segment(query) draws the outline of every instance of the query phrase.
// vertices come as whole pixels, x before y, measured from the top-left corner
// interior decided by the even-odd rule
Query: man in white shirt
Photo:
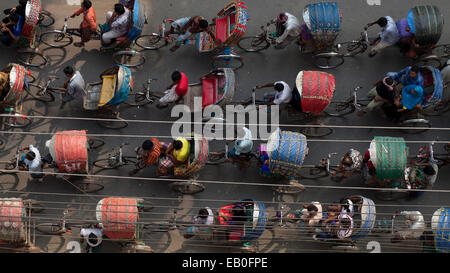
[[[95,228],[82,228],[80,232],[80,236],[82,237],[81,242],[85,241],[87,242],[86,249],[86,253],[95,253],[99,251],[101,243],[102,243],[103,231],[97,224]]]
[[[399,40],[399,33],[395,22],[390,16],[386,16],[378,19],[376,22],[370,23],[367,26],[369,27],[377,23],[382,29],[381,33],[380,33],[378,38],[371,43],[372,48],[369,54],[371,58],[384,49],[388,47],[396,44]]]
[[[75,71],[72,67],[68,66],[64,69],[65,76],[66,74],[67,79],[65,83],[65,88],[60,88],[60,90],[65,92],[62,97],[62,103],[60,107],[60,109],[62,109],[66,103],[80,97],[83,97],[85,94],[85,82],[80,72],[79,71]]]
[[[301,27],[298,19],[293,15],[289,13],[285,12],[279,14],[276,19],[277,30],[277,34],[279,34],[277,38],[274,42],[276,44],[275,48],[280,49],[284,48],[293,42],[299,39],[301,32]],[[272,21],[273,22],[276,20]]]
[[[286,82],[282,81],[276,81],[278,82],[271,83],[265,84],[267,85],[257,86],[254,88],[259,89],[270,87],[273,87],[277,93],[276,92],[274,99],[266,105],[274,105],[286,104],[290,102],[292,98],[292,90]]]
[[[402,211],[395,214],[398,215],[403,215],[406,219],[405,223],[407,228],[397,231],[394,235],[390,242],[398,242],[402,240],[419,238],[423,233],[425,229],[425,223],[423,215],[418,211]]]
[[[20,171],[21,170],[28,170],[30,173],[31,177],[38,179],[38,178],[42,178],[44,176],[42,173],[38,173],[43,171],[41,158],[39,150],[32,145],[29,145],[29,147],[22,147],[22,150],[28,150],[29,152],[21,157],[24,166],[19,166]]]
[[[121,4],[115,4],[114,12],[109,11],[106,16],[106,20],[107,24],[111,27],[110,31],[103,33],[102,38],[103,45],[106,46],[110,45],[114,39],[127,34],[129,29],[130,15],[130,10],[125,7]]]

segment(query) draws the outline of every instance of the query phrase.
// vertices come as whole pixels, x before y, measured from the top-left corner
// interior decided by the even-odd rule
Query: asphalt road
[[[349,195],[362,195],[375,200],[378,219],[389,219],[396,210],[420,210],[428,223],[431,219],[431,214],[438,208],[448,204],[449,193],[427,192],[419,199],[384,202],[376,199],[374,190],[327,188],[327,186],[362,187],[360,176],[354,176],[339,185],[327,178],[316,181],[301,180],[303,185],[324,186],[319,188],[308,188],[302,193],[294,196],[277,194],[270,186],[205,183],[206,191],[197,194],[180,196],[170,190],[167,181],[150,181],[127,179],[101,179],[106,188],[97,194],[88,195],[78,194],[71,185],[53,176],[46,176],[42,183],[31,181],[28,175],[20,174],[18,183],[4,189],[0,196],[34,198],[44,202],[48,209],[36,216],[38,222],[56,221],[66,207],[76,208],[75,218],[95,220],[95,204],[104,196],[124,196],[147,197],[156,205],[151,213],[142,215],[142,221],[148,221],[170,217],[173,208],[180,208],[177,215],[181,220],[190,221],[199,208],[205,205],[216,209],[234,200],[250,198],[263,202],[271,215],[282,203],[294,209],[312,201],[331,203]],[[170,118],[170,109],[157,109],[154,104],[139,108],[121,107],[121,117],[126,119],[168,121],[162,124],[144,123],[130,123],[127,128],[120,130],[109,130],[99,127],[93,120],[36,119],[29,128],[12,130],[18,134],[6,134],[8,142],[0,155],[3,160],[12,158],[18,145],[35,145],[44,151],[46,141],[51,135],[19,134],[23,132],[48,133],[65,130],[88,130],[88,134],[111,134],[116,136],[105,137],[106,145],[89,155],[91,161],[101,157],[125,141],[131,144],[125,148],[125,154],[134,155],[134,149],[148,136],[169,136],[172,123],[176,118]],[[294,45],[282,50],[269,49],[260,53],[245,53],[236,48],[236,53],[245,57],[245,66],[236,72],[237,84],[236,101],[249,97],[253,86],[279,80],[293,83],[298,72],[302,70],[317,70],[313,65],[311,55],[301,55]],[[211,55],[198,53],[193,47],[186,46],[173,53],[166,48],[155,51],[145,51],[146,64],[133,72],[135,86],[140,88],[149,77],[159,79],[151,86],[155,90],[163,90],[170,82],[170,74],[176,69],[186,73],[190,80],[198,79],[211,69]],[[390,71],[398,71],[410,64],[409,60],[401,56],[397,48],[390,48],[370,60],[366,54],[353,58],[348,58],[340,68],[325,71],[333,74],[336,79],[336,99],[347,97],[352,89],[358,85],[364,87],[362,94],[367,93],[373,84]],[[357,38],[364,25],[386,15],[399,19],[405,17],[409,9],[417,5],[436,4],[445,18],[450,17],[450,2],[434,0],[420,1],[381,0],[381,5],[368,5],[365,0],[339,0],[338,3],[343,12],[342,30],[337,41],[345,41]],[[308,138],[310,153],[304,164],[314,164],[330,152],[338,152],[340,156],[352,147],[364,152],[374,136],[401,136],[410,141],[430,141],[439,136],[440,140],[449,140],[449,132],[444,130],[435,130],[415,135],[407,135],[398,130],[374,129],[341,129],[337,128],[332,135],[320,139],[340,141],[318,142]],[[65,66],[72,65],[81,72],[86,82],[98,81],[98,75],[114,64],[110,54],[100,54],[98,41],[92,41],[83,49],[70,46],[64,49],[51,49],[42,44],[39,49],[51,58],[50,64],[42,69],[32,69],[40,80],[46,80],[49,74],[61,77],[56,83],[62,84],[64,76],[62,71]],[[154,32],[164,18],[177,18],[199,14],[211,19],[228,1],[207,1],[181,0],[177,1],[145,1],[150,24],[145,26],[143,33]],[[330,244],[315,241],[298,227],[287,227],[265,232],[258,242],[258,252],[325,252],[330,250]],[[284,10],[300,18],[304,5],[315,1],[289,1],[247,0],[249,16],[247,35],[259,34],[259,27]],[[193,243],[180,237],[180,232],[176,230],[169,233],[145,233],[142,238],[157,252],[229,252],[234,250],[224,246],[214,246],[208,243]],[[208,166],[203,169],[198,180],[204,180],[266,184],[275,182],[259,176],[257,167],[254,163],[250,168],[242,171],[235,165]],[[64,117],[93,117],[83,109],[81,101],[74,102],[60,111],[58,101],[47,104],[29,100],[24,103],[25,112],[31,109],[42,115]],[[361,118],[353,114],[343,118],[322,117],[322,123],[333,125],[396,126],[382,118],[378,110]],[[370,240],[381,243],[381,252],[422,252],[421,244],[416,241],[393,245],[389,242],[389,234],[361,239],[358,243],[361,252],[369,251],[367,244]],[[43,236],[36,232],[36,245],[49,252],[65,252],[69,241],[76,240],[77,233],[61,236]],[[63,18],[70,15],[78,6],[68,4],[78,1],[48,0],[42,5],[56,17],[56,23],[49,29],[62,27]],[[115,1],[104,0],[94,2],[98,23],[103,23],[106,12],[112,8]],[[433,190],[448,190],[449,167],[441,169]],[[430,117],[433,127],[442,128],[449,126],[450,112],[440,117]],[[1,47],[0,62],[4,65],[13,61],[14,49]],[[118,245],[106,240],[102,252],[119,252]],[[129,167],[100,174],[116,176],[128,176]],[[140,173],[138,177],[155,177],[155,168],[149,168]],[[439,43],[450,43],[450,37],[446,25]],[[14,5],[16,1],[0,1],[0,10]],[[408,144],[410,155],[418,150],[419,144]],[[222,148],[223,141],[210,144],[212,150]],[[69,23],[75,28],[82,19],[78,17]],[[286,124],[286,118],[283,114],[279,123]],[[361,140],[352,144],[344,140]],[[141,135],[139,138],[119,135]],[[300,128],[283,128],[296,131]]]

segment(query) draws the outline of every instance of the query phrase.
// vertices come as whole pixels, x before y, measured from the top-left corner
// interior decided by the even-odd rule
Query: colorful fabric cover
[[[432,105],[438,103],[442,99],[443,95],[444,86],[442,73],[437,69],[431,66],[427,66],[425,67],[420,67],[420,72],[424,80],[424,91],[425,89],[424,99],[422,103],[422,106]]]
[[[282,131],[278,129],[270,136],[267,144],[269,159],[268,166],[272,174],[281,175],[287,177],[296,177],[299,175],[299,171],[303,163],[307,150],[307,142],[306,138],[303,134],[287,131]]]
[[[437,44],[442,34],[444,21],[442,15],[437,7],[433,5],[428,5],[424,6],[417,6],[411,9],[408,13],[408,23],[411,30],[415,35],[416,43],[422,46],[428,46]]]
[[[375,203],[371,199],[361,196],[356,196],[363,199],[362,205],[361,212],[355,212],[353,219],[357,226],[353,231],[352,235],[350,237],[354,239],[364,238],[368,236],[375,224],[376,218],[376,210]]]
[[[333,45],[336,38],[339,33],[341,25],[341,17],[337,2],[321,2],[319,3],[309,4],[304,8],[303,12],[303,16],[304,20],[308,27],[312,36],[316,47],[320,50]]]
[[[115,93],[114,97],[106,104],[116,106],[128,100],[130,91],[131,90],[133,89],[133,80],[132,73],[130,69],[126,67],[121,65],[117,65],[119,68],[116,86]]]
[[[328,73],[317,71],[300,71],[296,79],[296,86],[299,92],[301,100],[302,111],[306,113],[313,113],[317,115],[321,113],[330,103],[332,99],[335,89],[335,80],[334,76]]]
[[[450,208],[444,207],[439,208],[441,209],[436,210],[432,217],[432,229],[434,233],[435,239],[435,248],[438,252],[445,253],[450,253]]]
[[[56,159],[59,170],[63,173],[88,173],[88,161],[87,140],[86,131],[84,130],[78,131],[74,130],[72,131],[61,131],[56,133],[55,141],[54,146],[55,147]]]
[[[34,36],[35,32],[35,28],[38,22],[39,16],[40,13],[42,8],[41,5],[41,1],[39,0],[28,0],[28,2],[26,6],[26,14],[25,23],[22,29],[21,36],[23,38],[32,39]]]
[[[24,91],[24,86],[26,87],[29,85],[26,81],[26,74],[29,72],[22,66],[14,63],[10,63],[6,69],[6,71],[10,69],[9,73],[9,77],[10,89],[4,100],[7,104],[12,105],[16,104],[23,99]]]
[[[185,165],[178,166],[174,168],[174,175],[179,177],[186,178],[191,177],[199,172],[203,168],[206,163],[209,151],[208,142],[206,138],[200,135],[194,134],[193,136],[195,141],[194,154],[194,158],[187,161]],[[192,151],[190,156],[192,158]]]
[[[0,240],[11,242],[22,242],[26,241],[26,223],[25,219],[26,215],[26,209],[23,204],[22,199],[18,198],[0,198]]]
[[[138,36],[141,35],[146,19],[145,10],[145,6],[143,2],[143,1],[136,0],[133,7],[132,14],[132,21],[133,23],[127,35],[126,34],[126,39],[131,42],[137,39]]]
[[[378,179],[397,179],[401,178],[404,172],[407,163],[408,149],[405,142],[404,138],[384,137],[380,137],[376,136],[372,142],[371,146],[375,149],[369,149],[370,155],[371,160],[374,165],[376,169],[376,174]]]
[[[138,225],[139,217],[138,204],[136,198],[109,197],[103,199],[97,204],[96,213],[96,218],[102,226],[104,234],[110,239],[121,240],[130,240],[135,239],[136,230]]]

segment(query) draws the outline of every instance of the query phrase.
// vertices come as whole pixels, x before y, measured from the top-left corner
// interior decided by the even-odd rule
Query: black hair
[[[26,0],[19,0],[19,3],[20,5],[25,7],[28,1]]]
[[[410,71],[412,71],[416,73],[419,73],[419,67],[415,65],[413,67],[412,65]]]
[[[34,160],[36,156],[36,154],[34,152],[30,151],[26,154],[26,158],[29,160]]]
[[[13,13],[9,15],[9,17],[10,21],[15,23],[19,22],[19,15],[15,13]]]
[[[318,212],[318,209],[315,205],[311,204],[309,206],[308,204],[307,210],[309,211],[313,211]]]
[[[125,13],[125,9],[123,5],[121,4],[115,4],[114,8],[115,12],[119,14],[120,15],[124,14]]]
[[[435,175],[436,173],[433,167],[429,165],[428,165],[423,169],[425,170],[423,170],[425,174],[430,175]]]
[[[67,75],[73,75],[75,73],[74,69],[70,66],[68,66],[64,68],[63,72]]]
[[[199,27],[202,29],[206,29],[208,26],[209,25],[207,20],[202,19],[202,20],[199,21]]]
[[[171,76],[172,81],[175,81],[173,82],[180,80],[181,80],[182,76],[180,72],[178,71],[174,71]]]
[[[392,85],[394,82],[395,81],[391,78],[393,77],[387,77],[385,81],[388,85]]]
[[[280,83],[278,83],[274,85],[274,89],[278,91],[282,91],[284,89],[284,85]]]
[[[385,27],[386,26],[388,21],[387,20],[385,17],[382,17],[378,19],[376,23],[381,27]]]
[[[150,150],[152,149],[154,145],[152,141],[150,140],[145,140],[142,145],[142,148],[145,150]]]
[[[183,147],[183,143],[179,140],[175,140],[173,143],[173,147],[177,150],[181,149]]]
[[[199,210],[198,216],[202,218],[206,218],[209,214],[207,210],[208,209],[203,208]]]
[[[92,7],[92,2],[89,0],[84,0],[82,4],[85,9],[88,9]]]

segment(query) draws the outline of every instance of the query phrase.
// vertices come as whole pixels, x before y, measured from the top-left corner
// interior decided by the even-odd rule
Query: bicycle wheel
[[[215,153],[217,152],[212,152],[210,153],[209,153],[206,164],[213,165],[218,165],[223,163],[227,161],[227,160],[225,157],[225,152],[221,152]]]
[[[118,162],[117,157],[109,157],[111,158],[101,159],[94,161],[93,165],[99,168],[104,169],[115,169],[124,165]]]
[[[198,193],[204,191],[205,187],[200,183],[192,181],[188,181],[190,182],[174,182],[169,185],[171,189],[179,193],[184,194],[193,194]]]
[[[324,111],[327,115],[336,117],[340,117],[353,113],[356,109],[354,105],[348,101],[332,101],[324,110]]]
[[[29,75],[24,76],[26,77],[26,80],[28,84],[35,82],[36,80],[35,76],[34,76],[31,74]]]
[[[236,70],[242,67],[243,67],[244,63],[242,57],[235,55],[232,54],[228,55],[223,55],[215,56],[213,60],[213,67],[216,68],[230,68],[234,70]]]
[[[26,88],[26,92],[33,98],[40,101],[45,102],[51,102],[55,101],[55,97],[51,92],[47,91],[44,94],[42,88],[42,87],[36,84],[29,84],[28,88]]]
[[[88,144],[90,149],[96,149],[104,145],[105,143],[101,138],[89,137],[88,140]]]
[[[412,119],[403,121],[402,124],[403,127],[413,127],[410,129],[403,129],[400,131],[402,131],[409,134],[416,134],[424,132],[431,128],[431,124],[428,120],[417,118],[419,119]],[[414,127],[421,128],[419,129],[414,129]]]
[[[30,119],[24,115],[16,113],[15,113],[13,117],[6,117],[3,122],[6,125],[13,128],[23,128],[28,126],[32,123],[31,119]]]
[[[346,42],[338,44],[338,48],[343,51],[344,51],[344,54],[342,54],[346,57],[352,57],[359,54],[365,52],[367,49],[367,45],[364,43],[359,42],[361,41],[349,41],[351,42]]]
[[[322,137],[327,136],[333,133],[335,131],[331,128],[327,127],[305,127],[301,129],[300,132],[306,136],[311,137]]]
[[[77,182],[76,185],[76,189],[82,193],[92,193],[100,191],[104,189],[104,185],[99,182],[89,181],[83,181],[81,182]]]
[[[168,41],[164,38],[161,36],[157,34],[151,34],[149,35],[142,35],[137,38],[135,42],[139,47],[150,50],[156,50],[165,46],[168,45]]]
[[[16,189],[19,183],[19,178],[16,173],[12,172],[7,172],[9,173],[3,172],[5,173],[0,172],[0,191],[8,191]],[[15,164],[13,164],[14,169],[15,168]]]
[[[34,51],[18,51],[16,57],[15,57],[18,62],[24,65],[34,67],[38,67],[46,65],[48,63],[48,59],[42,54]]]
[[[53,30],[55,31],[46,32],[41,34],[40,39],[41,42],[51,47],[58,48],[62,48],[67,46],[73,43],[73,38],[69,35],[67,35],[63,32],[59,30]]]
[[[55,20],[49,12],[43,9],[42,9],[39,15],[38,23],[40,27],[48,27],[54,24]]]
[[[446,112],[448,112],[450,109],[450,103],[446,101],[447,102],[442,102],[442,101],[434,105],[430,106],[424,109],[423,114],[429,116],[439,116]]]
[[[407,190],[391,191],[387,191],[379,190],[381,191],[377,191],[375,195],[377,199],[384,201],[390,201],[397,200],[405,198],[409,196],[409,192]]]
[[[138,93],[130,93],[129,95],[129,99],[126,101],[124,103],[131,106],[143,106],[152,102],[153,101],[148,100],[146,96],[146,93],[140,92],[136,92]]]
[[[239,48],[244,50],[248,52],[257,52],[261,51],[270,47],[270,43],[263,37],[259,36],[250,36],[248,37],[244,37],[240,40],[239,41],[237,45]]]
[[[442,64],[438,56],[434,55],[429,55],[419,59],[416,63],[417,66],[431,66],[435,68],[440,69],[442,65]]]
[[[59,224],[49,223],[44,223],[36,225],[35,229],[42,233],[52,235],[60,235],[65,233],[66,231],[62,229],[60,225]]]
[[[145,56],[139,52],[132,50],[128,51],[120,51],[113,54],[113,59],[116,64],[125,65],[123,66],[130,67],[136,67],[141,65],[145,63]]]
[[[108,118],[112,120],[97,120],[98,125],[99,125],[105,128],[112,129],[122,129],[128,126],[128,123],[121,118],[120,117],[118,118]],[[111,119],[116,119],[114,120]]]
[[[309,179],[313,180],[328,176],[328,174],[326,171],[325,167],[314,167],[312,168],[302,167],[299,172],[300,177],[304,179]]]
[[[282,194],[297,194],[303,192],[305,189],[305,187],[296,180],[290,180],[288,184],[284,185],[277,186],[273,187],[274,191],[275,191]]]
[[[325,53],[320,53],[312,56],[315,60],[315,65],[320,68],[325,69],[330,69],[335,68],[343,64],[344,62],[344,57],[343,55],[336,52],[329,52]]]

